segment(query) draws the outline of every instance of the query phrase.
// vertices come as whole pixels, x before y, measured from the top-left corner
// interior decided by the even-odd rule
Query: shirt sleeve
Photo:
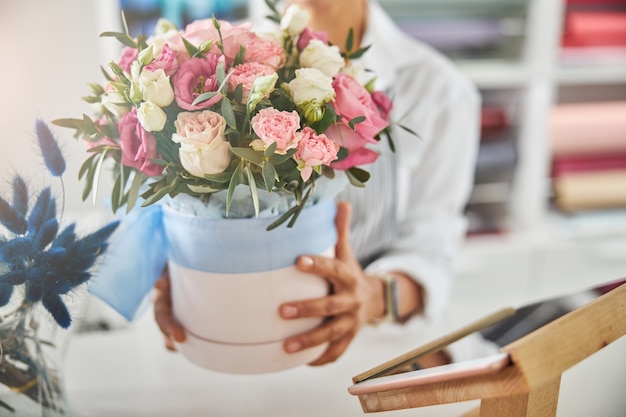
[[[453,280],[452,273],[453,262],[465,237],[467,226],[464,210],[472,188],[479,138],[480,96],[473,85],[451,70],[450,76],[440,75],[430,83],[421,82],[419,89],[414,80],[409,83],[415,87],[402,92],[408,99],[398,101],[402,108],[411,109],[401,123],[418,133],[420,137],[407,136],[404,130],[398,137],[399,166],[398,177],[398,217],[396,238],[384,254],[368,266],[367,271],[373,273],[396,271],[403,272],[415,279],[425,290],[424,318],[428,319],[439,318],[446,306]]]

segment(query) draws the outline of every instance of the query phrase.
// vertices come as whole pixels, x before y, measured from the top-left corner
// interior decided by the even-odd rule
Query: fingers
[[[287,339],[284,343],[285,352],[292,353],[323,344],[329,342],[329,346],[322,356],[310,364],[321,365],[336,360],[346,349],[353,338],[355,326],[352,317],[347,315],[336,316],[324,324],[313,329],[307,332]]]
[[[350,312],[354,311],[357,307],[355,299],[347,294],[336,294],[316,299],[289,302],[281,305],[279,311],[282,318],[287,319],[294,319],[308,317],[328,317]]]
[[[170,281],[168,276],[165,272],[154,285],[154,317],[163,335],[166,348],[172,351],[176,351],[175,342],[181,343],[185,341],[186,337],[184,329],[174,318],[172,307]]]

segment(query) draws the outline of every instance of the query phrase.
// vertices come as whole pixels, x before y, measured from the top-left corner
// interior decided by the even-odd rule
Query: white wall
[[[2,53],[0,68],[0,194],[7,198],[12,176],[16,172],[24,176],[34,187],[48,181],[47,173],[37,150],[34,129],[35,119],[39,117],[48,122],[56,118],[79,117],[84,113],[92,113],[82,97],[88,94],[87,82],[102,82],[103,78],[99,67],[117,57],[118,43],[110,38],[100,38],[99,34],[106,30],[118,30],[119,13],[116,0],[8,0],[0,2],[0,49]],[[82,185],[77,178],[78,169],[86,156],[83,144],[73,138],[72,130],[52,126],[53,130],[61,143],[69,167],[63,177],[65,182],[68,210],[91,208],[91,201],[86,204],[81,203]],[[59,195],[58,181],[53,181],[55,192]]]

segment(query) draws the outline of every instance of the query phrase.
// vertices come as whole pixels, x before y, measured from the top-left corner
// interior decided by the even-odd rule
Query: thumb
[[[350,241],[350,230],[351,208],[350,204],[344,201],[340,201],[337,205],[337,212],[335,218],[335,225],[337,232],[337,242],[335,248],[335,254],[336,258],[343,259],[354,258]]]

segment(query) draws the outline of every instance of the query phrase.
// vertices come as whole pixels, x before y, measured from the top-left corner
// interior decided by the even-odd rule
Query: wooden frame
[[[464,378],[450,381],[358,395],[361,405],[365,413],[413,408],[481,399],[481,406],[463,417],[555,417],[562,373],[626,334],[626,283],[593,301],[569,313],[510,344],[503,347],[502,351],[509,353],[512,365],[493,375]],[[353,381],[363,380],[356,376]]]

